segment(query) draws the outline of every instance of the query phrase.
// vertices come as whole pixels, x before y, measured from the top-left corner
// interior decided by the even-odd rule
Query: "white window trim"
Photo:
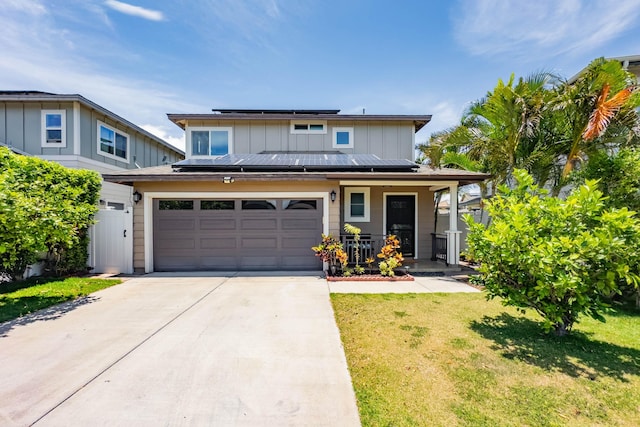
[[[335,127],[332,132],[333,134],[333,148],[354,148],[354,129],[351,127]],[[337,132],[347,132],[349,135],[349,144],[347,145],[337,143]]]
[[[41,146],[49,148],[66,148],[66,110],[41,110]],[[57,114],[61,115],[61,143],[51,143],[47,142],[47,137],[46,116],[50,114]],[[53,127],[50,129],[58,129]]]
[[[98,120],[97,123],[97,153],[102,156],[109,158],[111,158],[124,163],[129,163],[129,158],[131,145],[130,143],[131,139],[129,134],[123,131]],[[119,157],[114,154],[107,153],[101,150],[100,131],[101,125],[112,131],[121,135],[125,136],[127,141],[126,154],[126,158]],[[115,145],[114,147],[114,153],[115,151]]]
[[[370,187],[346,187],[344,190],[344,218],[345,222],[370,222]],[[351,193],[364,193],[364,217],[351,217]]]
[[[219,155],[193,155],[192,151],[191,136],[192,131],[227,131],[229,136],[228,147],[228,154],[233,154],[233,127],[209,126],[204,126],[200,127],[186,127],[186,158],[216,158],[221,156]]]
[[[322,120],[291,120],[290,125],[290,134],[327,134],[327,122]],[[295,125],[301,125],[299,124],[314,125],[323,125],[323,130],[317,130],[307,129],[305,130],[295,129]]]

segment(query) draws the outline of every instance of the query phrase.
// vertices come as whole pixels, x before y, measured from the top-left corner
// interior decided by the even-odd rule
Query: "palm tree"
[[[566,81],[556,88],[556,95],[552,101],[551,108],[556,116],[557,129],[554,141],[560,154],[564,157],[562,175],[563,182],[578,163],[587,160],[589,155],[609,146],[618,146],[637,138],[640,133],[640,119],[635,110],[640,104],[640,98],[633,95],[637,85],[635,76],[623,69],[619,61],[600,58],[593,61],[575,81]],[[615,93],[610,98],[609,93]]]
[[[635,76],[623,69],[619,61],[600,58],[593,61],[583,74],[573,81],[563,81],[554,75],[544,72],[535,73],[516,82],[513,75],[506,83],[501,80],[486,97],[473,103],[463,116],[459,125],[433,135],[428,143],[419,147],[434,167],[454,167],[491,173],[495,184],[512,184],[513,168],[525,169],[533,176],[537,184],[551,187],[556,195],[568,181],[567,177],[576,164],[587,159],[589,155],[602,149],[636,145],[640,142],[640,117],[635,110],[640,104],[640,93],[634,93],[637,86]]]
[[[465,113],[459,125],[433,135],[428,144],[420,147],[432,165],[439,167],[455,167],[471,170],[492,173],[494,185],[511,182],[513,170],[517,168],[524,168],[531,172],[537,170],[542,174],[548,167],[543,165],[549,164],[547,151],[542,149],[536,135],[543,116],[545,106],[551,94],[550,88],[556,77],[548,73],[541,72],[515,81],[513,74],[506,83],[500,80],[492,92],[488,93],[486,97],[473,103]]]

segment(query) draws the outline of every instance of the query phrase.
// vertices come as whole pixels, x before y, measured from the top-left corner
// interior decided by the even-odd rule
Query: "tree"
[[[640,118],[635,110],[640,104],[640,93],[636,92],[637,84],[635,76],[623,69],[619,61],[599,59],[593,61],[575,81],[564,81],[548,73],[538,73],[516,80],[513,75],[506,83],[501,80],[486,97],[474,103],[464,114],[459,125],[433,135],[428,143],[418,146],[433,167],[456,167],[491,173],[495,184],[511,183],[514,168],[524,169],[532,175],[536,183],[553,189],[555,195],[567,184],[569,173],[599,151],[637,145],[640,141]]]
[[[456,167],[471,170],[492,173],[494,185],[512,182],[512,173],[515,168],[524,168],[530,171],[543,170],[542,163],[550,157],[534,143],[537,130],[541,121],[545,106],[550,100],[552,84],[557,80],[553,74],[541,72],[516,80],[513,74],[505,84],[500,78],[495,88],[484,98],[473,103],[462,117],[461,124],[432,136],[429,143],[419,147],[434,167]]]
[[[601,313],[607,306],[608,296],[620,292],[619,283],[624,282],[637,288],[640,280],[640,221],[635,214],[627,209],[606,208],[601,191],[597,190],[595,181],[589,181],[577,188],[564,200],[554,197],[547,197],[547,192],[534,184],[534,179],[523,170],[514,170],[515,184],[513,190],[503,184],[496,196],[486,204],[492,219],[491,224],[486,226],[474,222],[472,217],[466,215],[465,220],[469,227],[468,250],[470,257],[480,263],[478,282],[486,287],[488,298],[501,297],[503,304],[536,311],[543,317],[545,329],[554,331],[559,336],[567,335],[581,313],[603,321]]]
[[[619,147],[637,140],[640,133],[640,118],[635,110],[640,104],[640,97],[632,95],[637,88],[637,79],[633,74],[623,69],[619,61],[600,58],[593,61],[575,81],[566,81],[555,88],[555,95],[550,105],[550,113],[554,115],[556,126],[552,142],[558,146],[558,153],[562,155],[563,165],[562,178],[566,179],[571,171],[579,164],[583,162],[596,152],[606,147],[614,146]]]
[[[594,153],[583,167],[571,175],[571,181],[577,185],[589,180],[597,180],[599,188],[605,197],[604,203],[609,207],[620,208],[624,207],[640,213],[640,151],[635,148],[623,148],[615,152],[608,153],[604,150]]]

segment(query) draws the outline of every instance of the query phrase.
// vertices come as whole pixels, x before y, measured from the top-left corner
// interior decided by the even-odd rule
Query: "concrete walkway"
[[[359,426],[359,419],[351,382],[329,299],[329,292],[476,292],[473,288],[449,278],[418,277],[414,282],[328,282],[315,273],[247,274],[221,273],[163,274],[158,273],[135,278],[77,301],[56,306],[8,323],[0,324],[0,426],[19,426],[280,426],[284,425]]]
[[[439,276],[435,277],[424,277],[416,276],[413,281],[345,281],[329,282],[330,292],[333,293],[431,293],[440,292],[447,293],[470,292],[480,292],[479,290],[466,284],[452,278]]]

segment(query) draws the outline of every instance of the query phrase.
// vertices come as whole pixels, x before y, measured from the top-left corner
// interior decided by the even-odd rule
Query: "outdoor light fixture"
[[[140,192],[136,191],[132,193],[133,199],[133,201],[137,204],[142,198],[142,194]]]
[[[225,184],[229,184],[234,182],[234,178],[229,176],[224,176],[222,182]]]
[[[330,194],[330,198],[331,202],[335,202],[337,194],[335,191],[336,190],[332,190]]]

